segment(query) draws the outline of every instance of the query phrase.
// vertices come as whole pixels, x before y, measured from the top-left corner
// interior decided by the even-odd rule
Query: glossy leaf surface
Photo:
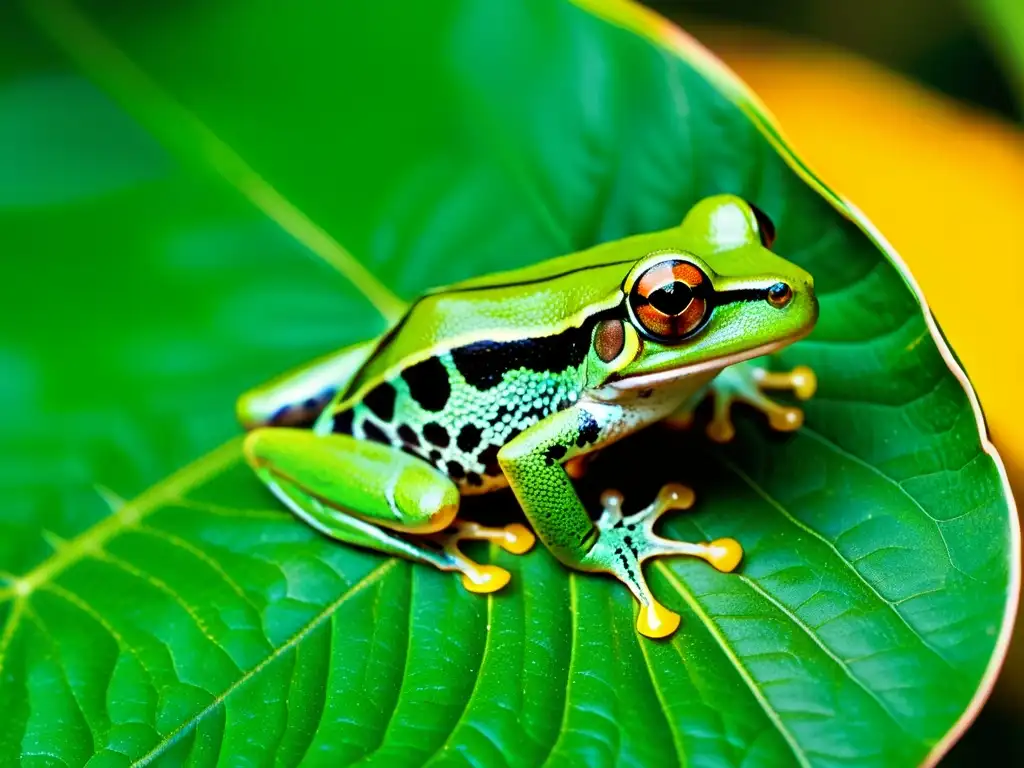
[[[0,63],[0,160],[0,221],[6,250],[0,380],[8,415],[0,437],[4,499],[0,508],[0,761],[36,765],[215,765],[471,764],[906,765],[929,760],[975,698],[1003,638],[1017,542],[998,468],[980,435],[971,404],[903,276],[830,194],[778,152],[778,137],[740,90],[667,26],[619,3],[515,2],[497,14],[491,1],[416,3],[399,16],[381,3],[233,1],[140,5],[43,0],[0,11],[5,56]],[[479,550],[514,572],[511,587],[487,599],[466,593],[451,576],[326,542],[283,511],[241,462],[232,403],[241,390],[319,353],[380,332],[405,300],[431,285],[530,262],[677,221],[694,200],[723,190],[741,194],[769,213],[778,226],[777,250],[815,274],[822,317],[814,335],[780,355],[777,365],[812,364],[821,382],[800,434],[769,435],[761,417],[743,412],[734,444],[711,450],[701,436],[654,429],[600,456],[581,489],[592,505],[610,477],[636,508],[670,479],[694,485],[699,504],[666,526],[680,538],[737,537],[748,553],[738,576],[682,560],[651,568],[654,589],[685,623],[668,643],[639,638],[627,591],[605,578],[569,573],[539,548],[524,558]],[[513,506],[505,494],[468,506],[483,515]]]

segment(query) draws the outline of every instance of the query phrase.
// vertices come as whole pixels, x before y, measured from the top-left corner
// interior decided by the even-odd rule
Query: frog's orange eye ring
[[[667,259],[653,265],[642,274],[631,289],[628,301],[631,312],[641,330],[654,341],[676,342],[699,330],[710,314],[712,287],[708,278],[699,268],[687,262],[676,259]]]
[[[760,241],[764,248],[770,249],[776,240],[776,229],[774,223],[766,213],[749,201],[746,201],[756,219]]]

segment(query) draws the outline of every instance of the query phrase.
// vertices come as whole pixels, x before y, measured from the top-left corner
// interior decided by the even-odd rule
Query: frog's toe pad
[[[806,366],[796,366],[788,375],[788,383],[796,397],[801,400],[808,400],[815,394],[817,387],[817,379],[812,369]]]
[[[773,409],[767,411],[770,426],[775,430],[785,432],[797,430],[802,426],[804,419],[803,411],[797,408],[785,407],[780,407]]]
[[[676,631],[680,623],[680,616],[655,601],[645,605],[641,605],[636,625],[637,631],[644,636],[657,639],[667,637]]]
[[[520,555],[530,551],[534,545],[536,540],[535,534],[522,524],[515,523],[505,526],[502,538],[497,539],[497,543],[506,551],[512,554]]]
[[[743,557],[743,551],[741,545],[735,540],[731,538],[722,538],[713,541],[706,545],[706,554],[703,558],[720,572],[729,573],[736,569]]]
[[[471,592],[482,594],[492,593],[501,589],[509,583],[511,576],[507,570],[493,565],[479,565],[474,568],[463,572],[462,577],[462,585]]]
[[[710,421],[706,427],[706,433],[709,439],[717,443],[723,444],[731,441],[735,436],[735,428],[728,414],[726,414],[721,417],[717,417]]]

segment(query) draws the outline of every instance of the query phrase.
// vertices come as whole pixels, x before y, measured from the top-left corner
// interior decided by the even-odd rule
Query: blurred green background
[[[1024,492],[1024,411],[1019,402],[1019,382],[1024,374],[1024,336],[1014,331],[1019,300],[976,302],[965,312],[963,287],[950,275],[962,267],[965,255],[1017,286],[1024,280],[1024,241],[1019,212],[1024,206],[1024,36],[1024,3],[1019,0],[738,0],[647,0],[645,4],[684,27],[737,71],[773,111],[799,154],[833,187],[867,213],[909,265],[978,391],[995,442],[1006,462],[1018,501]],[[946,766],[977,766],[993,759],[1024,762],[1024,659],[1019,618],[1016,637],[995,692],[973,727],[942,763]]]

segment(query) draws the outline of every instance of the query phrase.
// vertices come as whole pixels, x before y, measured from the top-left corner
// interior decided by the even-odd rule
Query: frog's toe
[[[471,592],[480,593],[496,592],[510,581],[510,572],[497,566],[478,564],[462,553],[458,546],[460,542],[474,540],[493,542],[508,552],[518,555],[526,553],[534,546],[536,539],[535,534],[522,524],[514,523],[501,528],[487,527],[471,521],[457,520],[449,530],[429,538],[441,547],[450,566],[449,570],[455,570],[461,572],[463,586]]]
[[[684,542],[658,537],[652,537],[652,550],[651,557],[674,555],[684,555],[698,557],[704,560],[721,572],[728,573],[736,569],[742,559],[743,553],[741,545],[735,540],[730,538],[717,539],[711,542],[702,542],[698,543]]]
[[[652,503],[637,513],[629,517],[627,522],[634,523],[646,523],[651,529],[659,518],[668,512],[676,510],[685,510],[691,508],[695,501],[695,493],[690,487],[675,483],[670,483],[663,486]]]
[[[803,426],[804,416],[802,409],[777,403],[765,394],[766,390],[782,391],[788,390],[801,400],[806,400],[813,396],[817,387],[817,379],[812,370],[806,366],[799,366],[788,372],[772,371],[745,362],[723,371],[711,386],[714,404],[712,417],[706,428],[707,436],[715,442],[724,443],[733,439],[735,432],[731,414],[734,403],[743,403],[755,408],[765,414],[772,429],[785,432],[794,431]]]
[[[644,636],[657,639],[669,636],[677,630],[681,621],[680,616],[659,603],[652,598],[650,603],[641,605],[636,625],[637,631]]]
[[[762,367],[755,367],[752,372],[754,379],[761,389],[774,390],[790,390],[799,400],[808,400],[815,394],[817,387],[817,379],[812,369],[807,366],[798,366],[787,372],[770,371]]]
[[[480,594],[486,594],[495,592],[507,585],[511,577],[510,573],[505,569],[492,565],[476,565],[471,569],[462,572],[462,584],[468,591]]]
[[[774,430],[787,432],[797,430],[802,426],[804,419],[803,411],[798,408],[780,405],[760,392],[756,392],[736,398],[756,408],[767,416],[769,424]]]
[[[730,572],[737,567],[742,558],[742,547],[734,539],[720,539],[710,542],[693,543],[667,539],[654,533],[654,528],[660,517],[670,511],[690,508],[696,499],[692,490],[679,484],[665,485],[651,504],[633,515],[622,516],[622,495],[615,491],[606,491],[600,499],[605,510],[597,522],[599,533],[597,542],[587,557],[585,569],[611,573],[630,589],[640,606],[637,622],[637,630],[645,636],[656,638],[668,636],[676,630],[680,621],[678,616],[655,599],[642,572],[642,563],[650,558],[682,555],[701,558],[721,572]]]
[[[536,540],[535,535],[525,525],[518,524],[511,524],[500,530],[499,536],[494,540],[507,552],[518,555],[524,554],[532,548]]]

